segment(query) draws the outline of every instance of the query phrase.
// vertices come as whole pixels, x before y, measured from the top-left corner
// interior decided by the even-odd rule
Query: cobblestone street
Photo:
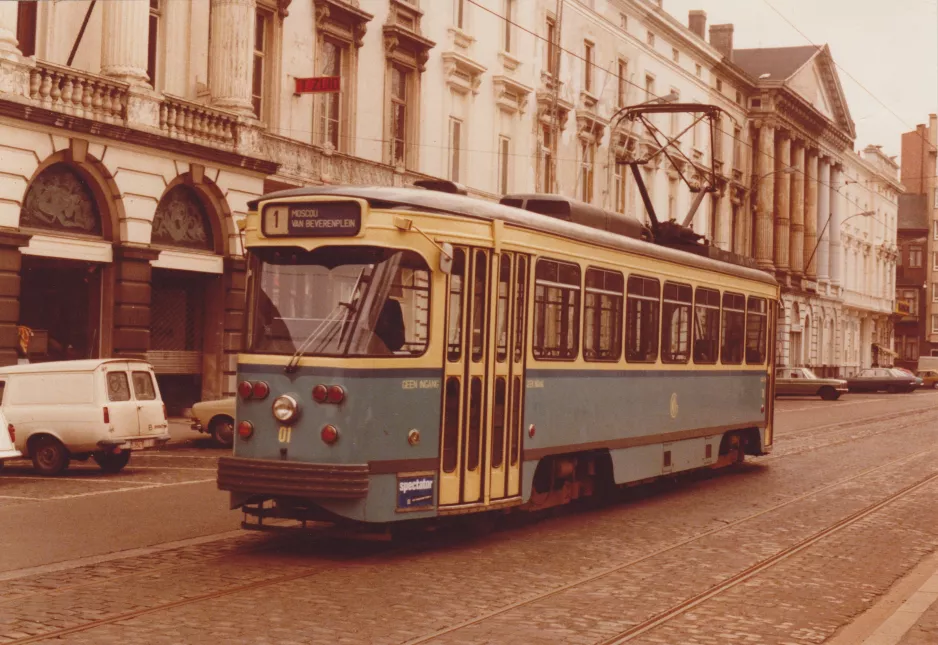
[[[0,476],[0,544],[51,543],[39,549],[48,556],[0,565],[0,643],[134,644],[207,643],[639,643],[643,644],[822,643],[853,622],[938,547],[937,392],[908,395],[853,395],[835,403],[797,398],[778,402],[776,451],[731,470],[700,473],[623,492],[615,503],[516,519],[481,537],[444,534],[386,543],[343,541],[312,536],[237,532],[238,514],[225,512],[226,496],[214,489],[214,467],[221,450],[196,445],[137,455],[120,476],[105,476],[90,465],[78,464],[58,479],[33,476],[25,462],[11,462]],[[110,553],[77,548],[50,511],[69,504],[100,515],[100,535],[81,534],[80,541],[108,540],[114,511],[131,531],[132,543],[118,541]],[[938,612],[931,606],[901,642],[907,645],[933,643],[938,635]],[[159,494],[176,500],[149,507],[146,496]],[[210,499],[213,511],[200,516],[190,509]],[[171,523],[180,534],[160,540],[162,527]]]

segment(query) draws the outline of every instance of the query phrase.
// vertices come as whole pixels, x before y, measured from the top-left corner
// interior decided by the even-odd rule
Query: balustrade
[[[85,73],[71,68],[57,66],[44,62],[39,62],[30,72],[29,96],[43,107],[79,117],[103,121],[109,123],[124,124],[127,114],[128,84]]]
[[[235,145],[235,131],[238,121],[237,116],[232,114],[174,97],[167,96],[161,101],[159,119],[160,128],[167,136],[197,143],[230,147]]]

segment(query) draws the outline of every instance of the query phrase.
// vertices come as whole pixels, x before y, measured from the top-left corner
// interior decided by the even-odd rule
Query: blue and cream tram
[[[376,524],[512,508],[535,509],[565,503],[609,486],[645,481],[680,471],[721,466],[770,451],[772,443],[774,329],[778,284],[765,272],[647,242],[647,229],[635,220],[549,196],[510,196],[500,204],[423,188],[330,187],[276,192],[254,202],[243,229],[249,257],[246,339],[238,364],[237,434],[232,455],[219,460],[218,484],[248,516]]]

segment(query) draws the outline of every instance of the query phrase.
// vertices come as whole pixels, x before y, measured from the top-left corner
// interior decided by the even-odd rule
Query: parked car
[[[938,389],[938,370],[929,369],[927,370],[919,370],[916,374],[918,377],[923,379],[924,388],[929,388]]]
[[[890,368],[870,368],[862,370],[855,375],[847,379],[848,388],[850,392],[872,392],[885,391],[890,393],[911,392],[917,387],[916,377],[908,375],[896,369]]]
[[[847,392],[847,382],[841,379],[827,378],[821,378],[815,375],[809,368],[800,367],[798,368],[780,368],[776,370],[776,396],[819,396],[825,400],[837,400],[843,393]]]
[[[21,457],[21,453],[15,449],[15,427],[7,421],[5,416],[0,410],[0,469],[6,460],[13,459]],[[0,386],[0,402],[2,402],[3,388]]]
[[[902,373],[915,379],[916,388],[924,387],[924,380],[920,377],[915,374],[911,371],[905,368],[895,367],[890,369],[897,370]]]
[[[232,397],[218,400],[197,402],[191,409],[192,429],[203,433],[210,434],[216,442],[223,447],[229,448],[233,446],[234,424],[236,405],[236,399]]]
[[[166,412],[151,365],[145,361],[122,359],[92,359],[19,365],[0,368],[0,387],[3,391],[0,409],[16,429],[15,446],[25,455],[32,459],[35,469],[42,474],[53,475],[63,472],[72,459],[85,461],[90,457],[107,473],[119,472],[128,462],[132,452],[162,445],[170,439]]]

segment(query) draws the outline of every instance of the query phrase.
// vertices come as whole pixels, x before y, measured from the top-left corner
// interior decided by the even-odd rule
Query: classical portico
[[[777,347],[780,364],[807,364],[826,374],[840,373],[844,352],[841,294],[844,258],[840,243],[845,203],[842,193],[844,160],[852,154],[854,128],[827,49],[791,48],[774,50],[734,50],[734,61],[759,81],[756,95],[750,100],[752,136],[757,146],[751,191],[755,194],[753,254],[760,268],[773,274],[781,283],[784,315],[780,321]]]

